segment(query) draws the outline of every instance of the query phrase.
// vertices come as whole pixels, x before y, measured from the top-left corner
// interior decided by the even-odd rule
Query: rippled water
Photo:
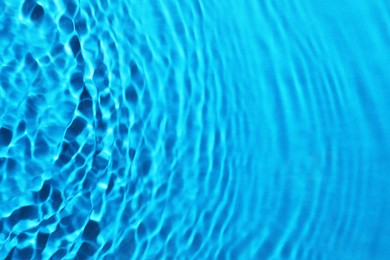
[[[201,0],[161,1],[102,0],[98,1],[34,1],[0,0],[0,259],[378,259],[390,259],[390,137],[390,73],[386,72],[390,64],[390,7],[386,1],[232,1],[205,1]]]

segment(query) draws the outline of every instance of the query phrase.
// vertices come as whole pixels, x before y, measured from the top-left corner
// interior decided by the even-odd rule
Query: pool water
[[[196,0],[170,1],[149,0],[45,1],[0,0],[0,259],[390,259],[390,253],[390,103],[390,73],[386,72],[390,64],[390,7],[386,1],[345,0],[340,2],[326,0],[280,1],[212,1]]]

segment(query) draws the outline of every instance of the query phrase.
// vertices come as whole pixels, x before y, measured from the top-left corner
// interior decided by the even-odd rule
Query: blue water
[[[0,0],[0,259],[332,259],[390,259],[390,72],[390,4],[385,0],[342,0],[263,1],[203,0],[162,1],[156,0],[42,1]]]

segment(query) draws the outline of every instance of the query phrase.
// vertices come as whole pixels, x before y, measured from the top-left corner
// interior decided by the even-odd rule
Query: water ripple
[[[388,50],[389,9],[384,1],[358,2],[305,1],[298,3],[259,1],[236,3],[232,1],[137,1],[101,0],[94,2],[72,0],[47,2],[30,0],[20,1],[0,0],[0,258],[9,259],[274,259],[387,259],[389,255],[388,195],[389,147],[388,128],[389,124],[388,85],[390,81],[386,68],[390,61]]]

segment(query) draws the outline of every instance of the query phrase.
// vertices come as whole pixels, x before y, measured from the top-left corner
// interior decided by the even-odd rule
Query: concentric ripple
[[[106,0],[90,1],[60,0],[53,1],[17,0],[0,1],[0,259],[388,259],[390,255],[389,195],[390,121],[389,90],[390,77],[386,70],[390,62],[389,46],[390,10],[385,1],[300,1],[207,1],[199,0],[165,1]]]

